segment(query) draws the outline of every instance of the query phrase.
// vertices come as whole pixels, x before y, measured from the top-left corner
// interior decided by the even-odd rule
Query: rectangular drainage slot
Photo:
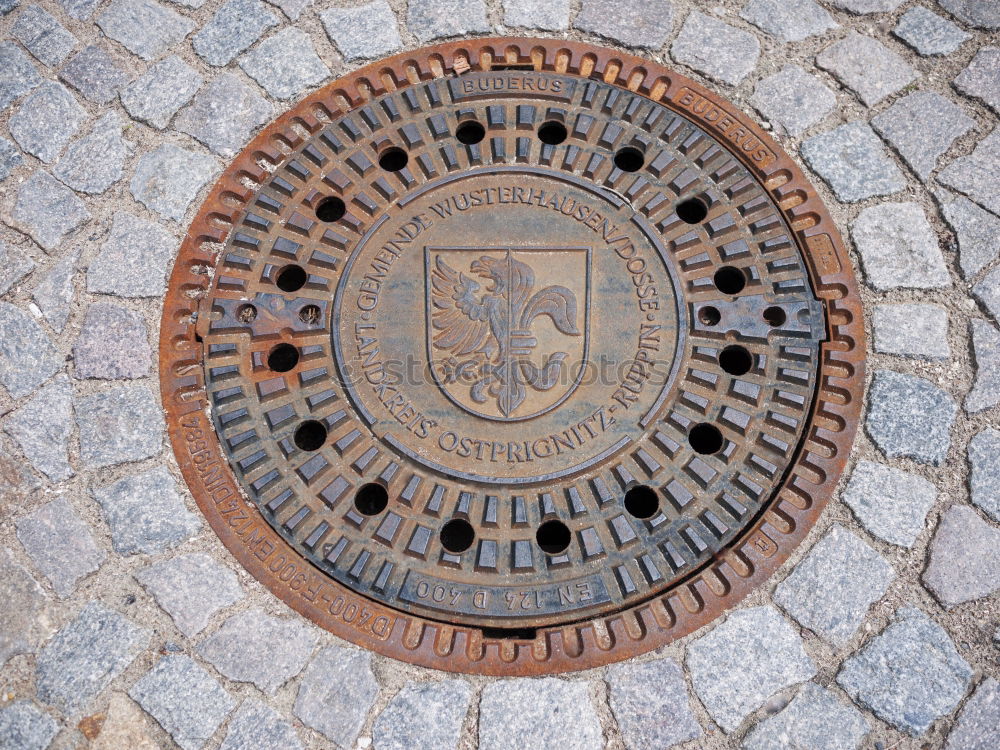
[[[535,628],[491,628],[487,627],[482,629],[484,637],[496,639],[534,640],[537,632]]]
[[[495,72],[502,71],[535,71],[535,66],[531,63],[524,63],[522,64],[495,64],[491,67],[491,71]]]

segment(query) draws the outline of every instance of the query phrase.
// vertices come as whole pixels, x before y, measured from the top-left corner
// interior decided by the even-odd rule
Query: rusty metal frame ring
[[[492,675],[531,675],[594,668],[656,649],[708,623],[764,582],[787,558],[817,520],[847,463],[863,401],[865,345],[862,311],[851,263],[835,224],[799,168],[770,137],[730,103],[674,71],[647,60],[587,44],[543,39],[487,38],[442,44],[408,52],[365,66],[310,95],[266,128],[237,156],[215,184],[186,235],[172,273],[164,307],[160,338],[160,377],[171,442],[181,471],[215,533],[246,569],[291,607],[340,637],[390,657],[431,668]],[[569,624],[539,628],[532,639],[493,638],[477,627],[446,623],[401,611],[363,596],[319,571],[265,522],[254,504],[244,498],[209,416],[197,318],[198,301],[210,290],[219,251],[250,202],[254,189],[322,124],[379,96],[434,79],[502,67],[570,75],[601,82],[644,97],[677,112],[729,147],[780,209],[804,257],[813,291],[823,305],[827,330],[818,365],[817,390],[808,426],[795,457],[764,512],[719,554],[664,593],[625,609]],[[760,147],[751,152],[737,146],[750,135]]]

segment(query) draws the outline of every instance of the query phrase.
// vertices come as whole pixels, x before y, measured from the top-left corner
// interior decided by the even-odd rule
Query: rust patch
[[[87,716],[81,719],[77,727],[87,740],[94,740],[100,733],[106,720],[106,715],[102,713]]]

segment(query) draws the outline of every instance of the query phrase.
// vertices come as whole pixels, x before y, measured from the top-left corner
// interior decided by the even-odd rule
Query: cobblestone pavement
[[[47,748],[489,748],[1000,748],[1000,259],[1000,4],[993,0],[613,0],[268,0],[0,0],[0,748]],[[639,51],[703,82],[754,115],[807,167],[849,241],[862,283],[871,353],[867,412],[843,484],[819,525],[777,576],[727,616],[657,653],[608,668],[546,679],[495,680],[425,671],[347,646],[291,612],[239,567],[200,518],[167,446],[156,378],[155,345],[165,279],[185,227],[209,184],[254,132],[302,95],[369,59],[445,37],[486,32],[585,39]]]

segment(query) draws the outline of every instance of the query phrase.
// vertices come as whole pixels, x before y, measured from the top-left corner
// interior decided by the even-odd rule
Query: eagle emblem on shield
[[[563,402],[576,387],[583,372],[587,347],[587,312],[589,296],[589,248],[533,248],[525,249],[427,248],[428,344],[432,372],[439,387],[454,402],[467,411],[489,419],[509,421],[534,417]]]

